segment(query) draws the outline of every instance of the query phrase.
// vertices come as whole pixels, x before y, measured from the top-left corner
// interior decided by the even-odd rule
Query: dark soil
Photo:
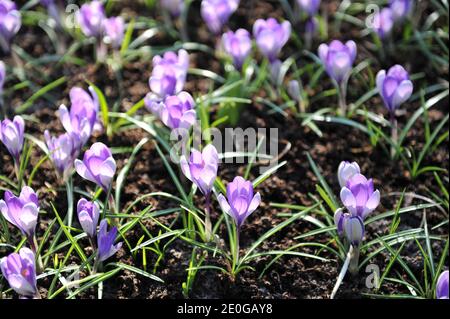
[[[423,174],[413,182],[401,161],[390,161],[382,146],[372,147],[369,138],[359,130],[342,125],[319,123],[323,136],[319,137],[288,111],[288,117],[269,113],[268,107],[255,103],[244,108],[238,127],[279,127],[280,149],[290,143],[290,150],[281,158],[288,163],[257,189],[261,194],[263,201],[260,207],[249,219],[242,229],[241,246],[243,251],[265,232],[284,220],[278,213],[290,211],[271,207],[271,203],[310,205],[312,201],[309,194],[316,194],[315,186],[318,182],[307,160],[306,151],[310,154],[322,171],[323,175],[337,195],[339,190],[336,172],[341,160],[358,161],[365,176],[373,177],[375,185],[383,195],[377,213],[395,209],[398,197],[388,194],[404,191],[425,195],[430,191],[440,193],[432,174]],[[257,271],[244,270],[234,281],[226,275],[211,271],[199,271],[190,298],[329,298],[342,263],[332,254],[321,253],[331,261],[327,263],[297,257],[284,257],[274,264],[262,278],[257,278],[271,259],[261,258],[252,265]],[[44,130],[49,129],[53,134],[62,133],[63,129],[55,112],[61,103],[68,105],[68,91],[75,85],[86,87],[84,80],[88,79],[102,89],[109,102],[120,101],[120,110],[126,110],[143,98],[148,91],[147,81],[151,73],[151,60],[130,62],[124,66],[120,90],[114,72],[105,67],[93,64],[91,48],[86,48],[77,53],[91,63],[83,66],[47,64],[38,68],[27,66],[33,79],[42,86],[65,74],[68,80],[61,88],[50,93],[49,100],[39,99],[33,106],[32,118],[27,121],[26,132],[42,140]],[[181,285],[185,281],[192,248],[179,239],[170,245],[155,274],[166,282],[161,284],[125,270],[105,283],[104,294],[105,298],[183,298]],[[121,204],[125,208],[140,195],[160,191],[178,194],[151,140],[139,152],[126,179]],[[40,216],[38,233],[41,237],[54,216],[49,203],[54,203],[58,211],[64,212],[67,206],[64,187],[58,185],[52,164],[48,161],[42,165],[31,186],[39,192],[41,207],[45,212]],[[231,18],[230,28],[244,27],[250,30],[256,18],[283,17],[284,13],[277,1],[243,1],[236,15]],[[41,29],[23,27],[15,42],[35,59],[52,49]],[[285,249],[296,243],[294,237],[313,229],[312,225],[302,219],[297,221],[262,245],[262,249]],[[149,134],[139,129],[116,132],[110,141],[103,133],[93,137],[90,142],[101,141],[112,147],[132,147]],[[363,294],[372,292],[365,287],[366,276],[362,270],[360,278],[346,278],[338,294],[337,298],[361,298]],[[214,47],[215,42],[197,15],[191,14],[189,20],[191,40]],[[204,53],[192,53],[191,66],[223,73],[221,62]],[[420,151],[424,143],[423,123],[419,120],[408,135],[406,145]],[[423,164],[435,164],[448,170],[448,139]],[[185,88],[194,95],[207,94],[213,82],[191,76]],[[434,83],[435,70],[421,67],[422,58],[411,57],[405,63],[412,72],[426,72],[424,83]],[[153,197],[136,206],[133,212],[138,213],[151,204],[155,210],[177,207],[174,202]],[[409,244],[404,250],[408,263],[420,278],[422,269],[415,244]],[[218,175],[226,182],[238,174],[243,174],[246,165],[221,164]],[[13,177],[12,161],[4,147],[0,145],[0,174]],[[136,3],[120,10],[114,7],[115,13],[161,17]],[[429,116],[433,127],[448,113],[448,98],[432,109]],[[125,245],[116,256],[116,260],[142,268],[141,252],[134,260]],[[400,229],[419,227],[423,215],[418,212],[402,216]],[[367,241],[387,232],[391,221],[379,221],[367,230]],[[431,227],[448,218],[448,215],[434,208],[427,210],[427,221]],[[405,113],[398,118],[401,127],[421,104],[415,102],[404,104]],[[17,107],[32,93],[27,90],[17,91],[10,97],[11,105]],[[126,235],[129,242],[134,245],[144,233],[138,226]],[[382,293],[408,293],[404,287],[385,283]],[[93,185],[85,182],[75,173],[74,182],[78,189],[93,191]],[[163,35],[152,40],[150,45],[169,45],[174,41]],[[386,113],[377,97],[370,100],[370,108],[378,113]],[[144,224],[152,235],[157,235],[160,227],[150,220],[145,220]],[[358,42],[360,50],[359,61],[370,55],[363,39]],[[336,8],[336,1],[323,1],[323,10],[328,10],[330,17]],[[36,146],[27,175],[43,154]],[[127,161],[129,154],[116,154],[118,172]],[[386,266],[389,256],[382,254],[373,262],[382,269]],[[167,226],[177,219],[176,213],[158,219]],[[380,62],[375,60],[372,69],[377,70],[396,61],[392,60]],[[224,266],[224,262],[208,255],[205,263]],[[362,94],[351,84],[352,90],[348,100],[354,101]],[[147,253],[147,264],[152,268],[157,258],[153,253]],[[298,49],[291,43],[284,52],[286,58]],[[212,219],[217,221],[220,211],[216,202]],[[39,283],[44,294],[50,283],[46,280]],[[329,237],[314,237],[317,242],[328,243]],[[83,294],[84,298],[96,298],[92,290]],[[332,84],[324,77],[323,89],[328,89]],[[441,228],[437,229],[437,235],[447,235],[448,231]],[[436,259],[443,248],[440,244],[435,247]],[[256,166],[252,171],[252,178],[259,176]],[[345,39],[351,36],[329,34],[337,38]],[[313,110],[331,105],[311,105]],[[227,242],[226,233],[222,230],[221,236]],[[199,12],[197,3],[191,12]],[[197,196],[196,203],[202,203],[203,199]],[[331,96],[327,103],[336,103]],[[409,200],[404,207],[416,202]],[[313,253],[312,248],[303,251]],[[364,122],[362,118],[355,119]]]

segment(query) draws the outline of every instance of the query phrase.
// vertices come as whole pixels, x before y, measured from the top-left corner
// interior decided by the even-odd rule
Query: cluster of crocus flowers
[[[106,53],[103,44],[106,43],[110,44],[115,49],[120,48],[125,32],[125,24],[123,18],[119,17],[115,17],[107,18],[105,12],[102,2],[97,0],[82,5],[77,15],[77,20],[80,27],[85,36],[89,37],[93,37],[97,39],[97,59],[101,62],[104,58]]]
[[[318,22],[316,18],[320,6],[321,0],[297,0],[297,3],[302,13],[306,14],[305,34],[306,32],[306,44],[309,48],[311,42],[312,36],[316,33]]]
[[[379,37],[380,39],[384,40],[391,34],[393,29],[396,22],[401,22],[411,13],[413,5],[412,0],[389,0],[389,6],[383,8],[374,14],[372,24],[372,28]]]
[[[163,9],[168,11],[175,18],[180,16],[180,15],[183,11],[185,7],[185,1],[183,0],[160,0],[160,4]]]
[[[105,191],[108,192],[111,186],[112,180],[116,170],[116,163],[109,148],[101,142],[96,142],[84,154],[83,160],[75,159],[75,168],[78,174],[85,179],[95,183]]]
[[[0,267],[4,277],[8,282],[12,289],[23,298],[31,299],[36,298],[40,298],[37,287],[36,273],[35,254],[28,248],[25,247],[20,249],[18,253],[12,253],[6,257],[3,257],[0,261]]]
[[[189,64],[189,56],[186,50],[181,50],[176,53],[171,51],[167,52],[162,56],[155,56],[152,61],[153,65],[153,69],[151,77],[149,79],[149,84],[151,91],[145,98],[145,105],[155,116],[159,117],[160,108],[162,107],[163,101],[166,97],[176,95],[182,91],[185,85]]]
[[[355,42],[351,40],[346,42],[345,44],[338,40],[333,40],[329,45],[325,44],[321,44],[318,49],[318,54],[320,59],[324,66],[327,73],[335,82],[339,95],[339,100],[340,110],[343,115],[346,114],[347,110],[346,99],[347,85],[357,53],[357,47]]]
[[[239,29],[235,32],[229,31],[223,34],[222,39],[222,45],[226,53],[232,57],[234,66],[237,70],[241,69],[246,59],[250,55],[252,48],[252,43],[250,34],[247,30],[243,29]]]
[[[436,288],[436,298],[439,299],[449,299],[449,271],[447,270],[443,272],[442,272],[439,277],[437,281]]]
[[[6,147],[13,158],[17,177],[19,178],[20,157],[23,147],[24,142],[24,138],[25,122],[21,116],[15,116],[12,121],[8,119],[4,119],[4,120],[0,122],[0,140]]]
[[[20,12],[17,8],[16,4],[10,0],[0,0],[0,47],[5,53],[9,53],[10,49],[11,40],[17,33],[20,29],[21,25],[21,16]]]
[[[334,218],[338,234],[346,237],[348,241],[353,247],[353,254],[349,268],[351,273],[356,273],[358,268],[359,252],[359,246],[364,237],[365,231],[364,221],[366,217],[376,209],[380,202],[380,192],[374,189],[373,180],[367,178],[360,173],[360,166],[356,163],[343,162],[339,165],[338,172],[338,177],[341,188],[340,197],[345,209],[338,209],[335,213]]]
[[[230,17],[237,9],[239,5],[240,0],[202,0],[201,7],[201,15],[206,24],[210,31],[216,35],[220,33],[223,27],[228,21]]]

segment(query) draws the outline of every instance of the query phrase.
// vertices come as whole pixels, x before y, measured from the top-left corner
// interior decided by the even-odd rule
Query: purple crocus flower
[[[261,197],[259,193],[254,194],[253,185],[250,181],[246,181],[243,177],[236,176],[233,181],[227,185],[227,199],[224,195],[220,194],[217,198],[222,209],[226,213],[234,219],[238,229],[240,229],[245,220],[257,209],[261,201]]]
[[[104,39],[106,43],[110,43],[114,49],[120,48],[124,37],[125,29],[125,23],[122,17],[110,17],[112,18],[105,19],[103,24],[105,35]]]
[[[58,137],[52,137],[47,129],[44,133],[44,135],[51,159],[58,173],[58,175],[63,181],[67,181],[73,169],[74,161],[78,156],[81,148],[81,143],[78,136],[74,134],[67,133],[63,134]]]
[[[251,52],[252,46],[250,34],[247,30],[243,29],[239,29],[235,32],[229,31],[222,35],[222,43],[225,51],[233,58],[233,62],[236,69],[241,69],[244,62]]]
[[[363,221],[363,219],[359,216],[347,216],[347,217],[343,219],[343,223],[342,224],[344,231],[345,234],[348,240],[353,246],[358,247],[362,241],[364,237],[365,231],[365,227]]]
[[[391,8],[387,7],[385,8],[384,8],[380,11],[374,14],[373,21],[373,29],[378,35],[381,39],[387,38],[385,37],[390,34],[393,28],[394,24],[394,17]]]
[[[259,19],[254,23],[253,30],[253,34],[256,39],[256,43],[262,54],[268,58],[271,63],[275,62],[283,46],[286,44],[290,37],[291,33],[291,26],[290,22],[286,21],[280,24],[273,18],[266,19],[268,20]]]
[[[449,272],[450,271],[446,270],[439,276],[436,286],[436,298],[439,299],[449,299]]]
[[[389,111],[393,114],[396,108],[409,99],[413,91],[413,85],[409,78],[409,74],[403,67],[399,65],[395,65],[389,69],[387,74],[385,70],[381,70],[377,75],[376,81],[379,92],[385,104]]]
[[[23,146],[24,140],[24,136],[25,122],[21,116],[15,116],[13,120],[5,119],[0,122],[0,139],[8,150],[11,155],[14,159],[16,165],[19,165],[20,156]]]
[[[349,179],[353,177],[354,175],[359,174],[360,174],[360,169],[359,165],[355,162],[349,163],[351,162],[346,161],[342,161],[339,166],[338,169],[338,177],[339,183],[341,188],[346,186]]]
[[[215,180],[217,176],[218,164],[219,159],[217,151],[213,144],[209,144],[204,148],[202,152],[192,149],[189,159],[182,155],[180,161],[181,168],[185,176],[195,184],[196,184],[203,194],[207,196],[210,194]]]
[[[83,4],[78,12],[77,16],[77,20],[80,27],[85,36],[90,37],[96,37],[98,38],[102,36],[104,29],[104,20],[106,19],[105,12],[103,5],[101,1],[91,1],[93,2]]]
[[[61,105],[59,109],[59,115],[63,126],[67,132],[78,136],[81,142],[81,147],[85,145],[92,133],[97,120],[97,116],[99,109],[99,102],[98,97],[93,88],[89,86],[89,91],[91,95],[81,88],[75,87],[70,90],[71,110],[70,108],[70,113],[65,105]]]
[[[109,148],[101,142],[97,142],[92,145],[91,148],[84,153],[83,161],[76,159],[75,162],[75,168],[78,174],[85,179],[86,179],[95,183],[106,191],[110,188],[113,177],[116,171],[116,163]]]
[[[201,14],[203,19],[212,33],[219,34],[224,24],[226,24],[230,17],[237,9],[239,5],[240,0],[202,0],[201,7]]]
[[[77,204],[77,213],[79,221],[83,229],[90,238],[95,238],[97,226],[100,214],[100,210],[99,206],[96,202],[92,202],[85,199],[86,198],[81,198]]]
[[[185,1],[183,0],[160,0],[160,4],[162,8],[170,12],[170,14],[174,17],[178,17],[184,9],[185,5]]]
[[[16,4],[12,1],[8,0],[0,0],[0,45],[5,51],[9,51],[9,46],[12,38],[19,30],[21,26],[21,15],[17,8]]]
[[[153,69],[152,74],[149,80],[149,84],[151,91],[145,98],[145,104],[148,109],[157,116],[159,116],[160,109],[163,105],[162,101],[168,96],[176,95],[183,90],[186,80],[189,64],[189,56],[186,50],[181,50],[177,53],[169,51],[162,56],[155,56],[153,59]]]
[[[321,60],[329,76],[333,79],[340,85],[346,81],[347,81],[352,69],[352,66],[354,62],[356,57],[357,51],[356,43],[353,41],[348,41],[344,44],[338,40],[333,40],[329,45],[325,44],[321,44],[318,49],[318,53]]]
[[[5,65],[3,61],[0,61],[0,97],[3,93],[3,89],[6,77],[6,69]]]
[[[35,254],[28,248],[25,247],[20,249],[18,253],[12,253],[6,257],[5,257],[0,260],[0,267],[5,278],[8,282],[11,288],[17,293],[23,297],[30,298],[34,298],[38,293],[36,281],[36,275]]]
[[[186,92],[182,92],[175,96],[170,96],[166,98],[163,106],[160,111],[160,117],[163,123],[167,126],[172,129],[183,129],[187,130],[195,124],[196,118],[195,104],[194,100],[190,94]]]
[[[395,21],[400,21],[402,20],[410,14],[413,6],[412,0],[390,0],[389,2],[393,17]]]
[[[5,219],[19,229],[28,239],[32,239],[34,236],[39,210],[38,197],[32,188],[26,186],[22,188],[19,198],[11,192],[7,190],[4,195],[4,200],[0,200],[0,210]]]
[[[116,253],[122,246],[121,242],[115,245],[114,244],[118,232],[117,227],[113,227],[109,232],[107,231],[108,223],[106,219],[103,219],[100,223],[99,230],[97,236],[97,240],[98,248],[97,257],[100,262],[104,261]]]
[[[346,185],[341,189],[340,196],[342,202],[352,216],[358,216],[364,219],[373,211],[376,209],[379,204],[380,200],[380,192],[377,190],[374,191],[373,180],[371,179],[367,180],[367,178],[361,174],[355,174],[348,180]]]
[[[297,2],[300,8],[301,9],[306,12],[309,16],[313,16],[316,15],[319,9],[321,1],[319,0],[297,0]]]

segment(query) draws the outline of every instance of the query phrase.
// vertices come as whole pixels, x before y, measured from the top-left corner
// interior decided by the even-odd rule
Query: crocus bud
[[[305,31],[307,35],[312,36],[315,34],[318,28],[318,22],[316,18],[317,17],[312,17],[308,19],[307,20],[305,24]]]
[[[333,40],[329,45],[325,44],[321,44],[318,49],[318,53],[321,60],[329,76],[333,79],[339,84],[341,84],[345,81],[347,81],[352,69],[352,66],[354,62],[356,57],[357,51],[356,43],[353,41],[348,41],[344,44],[338,40]]]
[[[21,26],[21,15],[17,8],[16,4],[12,1],[8,0],[0,0],[0,47],[3,47],[7,52],[9,49],[9,45],[13,37],[19,30]]]
[[[351,216],[349,217],[344,219],[344,223],[343,228],[344,228],[344,232],[348,240],[353,246],[358,247],[361,242],[362,242],[364,235],[365,231],[365,227],[362,218],[358,216]]]
[[[217,176],[218,165],[219,157],[216,149],[211,143],[204,148],[202,152],[192,149],[189,159],[184,156],[181,156],[180,161],[181,168],[185,176],[195,184],[201,191],[205,195],[209,195],[211,191]]]
[[[230,17],[237,9],[239,5],[240,0],[202,0],[201,7],[201,14],[203,19],[212,33],[219,34],[224,24],[226,24]]]
[[[349,163],[351,162],[346,161],[342,161],[339,166],[338,169],[338,177],[339,183],[341,188],[347,185],[347,181],[352,177],[357,174],[360,174],[360,169],[359,165],[355,162]]]
[[[0,267],[4,277],[8,282],[11,288],[17,293],[23,297],[30,298],[34,298],[37,294],[35,257],[34,253],[28,248],[25,247],[20,249],[18,253],[12,253],[6,257],[2,258],[0,261]]]
[[[194,108],[195,104],[194,100],[190,94],[186,92],[182,92],[175,96],[170,96],[165,99],[164,107],[160,110],[160,117],[163,123],[167,126],[172,129],[187,129],[191,128],[194,124],[196,120],[196,112]]]
[[[86,198],[81,198],[77,204],[77,213],[80,224],[82,228],[90,238],[94,238],[96,234],[96,230],[100,214],[100,210],[99,206],[96,202],[92,202],[85,199]]]
[[[104,261],[115,254],[122,246],[122,243],[114,244],[118,232],[117,227],[113,227],[109,232],[107,231],[108,223],[106,219],[103,219],[100,223],[99,231],[97,235],[98,259],[100,261]]]
[[[168,96],[175,95],[179,93],[183,90],[186,80],[189,64],[189,56],[186,50],[181,50],[177,53],[169,51],[162,56],[155,56],[153,59],[153,69],[152,74],[149,80],[149,84],[151,91],[145,98],[145,106],[157,116],[159,116],[159,110],[162,105],[161,102]]]
[[[6,77],[6,68],[4,63],[2,62],[4,61],[0,61],[0,97],[3,93],[3,89]]]
[[[63,126],[68,133],[71,134],[77,135],[81,143],[81,147],[84,146],[90,137],[94,129],[95,124],[97,120],[97,115],[99,111],[99,102],[98,97],[93,88],[89,86],[89,91],[91,95],[81,88],[75,87],[70,90],[71,110],[70,108],[70,113],[65,105],[61,105],[59,109],[59,115]]]
[[[290,37],[291,33],[291,26],[290,22],[286,21],[280,24],[274,18],[270,18],[266,20],[260,19],[256,20],[253,27],[253,34],[256,39],[257,45],[262,54],[268,58],[271,63],[276,61],[279,54],[283,46],[286,44]]]
[[[27,186],[22,188],[19,198],[11,192],[7,190],[4,195],[4,200],[0,200],[0,210],[5,219],[16,227],[29,239],[34,237],[39,210],[38,198],[34,190]]]
[[[78,136],[74,134],[67,133],[63,134],[58,137],[52,137],[47,129],[44,133],[44,135],[49,152],[50,157],[58,173],[58,175],[63,181],[67,181],[73,169],[74,161],[78,156],[81,148],[81,143]]]
[[[235,68],[240,70],[244,62],[251,52],[252,46],[250,34],[247,30],[243,29],[239,29],[235,32],[229,31],[222,35],[222,43],[225,51],[232,57]]]
[[[340,196],[342,202],[352,216],[358,216],[365,220],[366,216],[376,209],[380,202],[380,192],[377,190],[374,191],[373,180],[371,179],[367,180],[367,178],[361,174],[356,174],[347,181],[346,186],[341,189]]]
[[[106,191],[110,188],[113,177],[116,171],[116,163],[109,148],[101,142],[97,142],[92,145],[91,148],[84,153],[83,161],[76,159],[75,162],[75,168],[78,174],[85,179],[86,179],[95,183]]]
[[[250,181],[246,181],[243,177],[236,176],[233,181],[227,185],[227,191],[226,198],[221,193],[217,198],[221,207],[224,212],[233,218],[238,228],[239,229],[247,218],[257,209],[261,201],[261,197],[259,193],[254,194],[253,185]]]
[[[110,17],[112,18],[105,19],[103,25],[105,34],[104,41],[107,43],[111,44],[114,49],[117,49],[121,47],[124,36],[125,30],[125,23],[122,17]]]
[[[319,0],[297,0],[297,2],[301,10],[305,11],[309,16],[313,16],[316,15],[319,9],[321,1]]]
[[[409,99],[412,94],[413,90],[413,85],[409,78],[409,74],[403,67],[399,65],[395,65],[389,69],[387,73],[383,70],[379,71],[376,78],[376,82],[378,90],[385,104],[389,111],[393,114],[396,108]]]
[[[178,17],[184,9],[185,5],[184,0],[160,0],[161,7],[166,10],[174,17]]]
[[[450,271],[446,270],[439,276],[436,286],[436,298],[439,299],[449,299],[449,272]]]
[[[287,89],[289,96],[294,100],[298,102],[300,99],[301,94],[300,83],[296,80],[290,80],[288,84]]]
[[[22,150],[24,141],[24,136],[25,122],[21,116],[15,116],[13,121],[6,119],[0,122],[0,139],[7,149],[15,161],[16,165],[19,165],[20,154]]]
[[[390,0],[389,2],[393,17],[395,21],[400,21],[407,17],[411,12],[413,5],[412,0]]]
[[[334,216],[334,220],[339,236],[342,236],[344,232],[344,224],[346,217],[347,219],[349,215],[344,213],[343,209],[341,208],[340,208],[336,210]]]
[[[394,19],[392,11],[390,8],[386,7],[387,8],[384,8],[380,11],[374,14],[373,19],[373,29],[378,35],[381,39],[387,38],[385,37],[390,34],[393,28],[394,24]]]
[[[101,37],[103,33],[104,21],[106,17],[103,5],[101,1],[96,0],[89,3],[83,4],[77,14],[77,20],[80,27],[85,36],[90,37]]]

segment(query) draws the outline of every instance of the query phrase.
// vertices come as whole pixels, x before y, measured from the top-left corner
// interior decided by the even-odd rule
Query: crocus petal
[[[408,80],[402,81],[399,86],[398,86],[393,96],[392,103],[394,107],[396,107],[402,104],[409,99],[413,91],[413,85],[411,81]]]
[[[356,215],[357,211],[356,210],[356,199],[352,192],[347,187],[343,187],[341,190],[340,195],[341,200],[345,207],[349,210],[352,215]]]
[[[231,212],[231,208],[228,202],[225,197],[221,194],[219,194],[219,196],[217,198],[218,201],[223,212],[224,212],[234,218],[234,217]]]
[[[367,217],[366,216],[375,210],[378,206],[380,202],[380,193],[377,189],[376,191],[372,193],[367,202],[364,208],[363,215],[363,219]]]

